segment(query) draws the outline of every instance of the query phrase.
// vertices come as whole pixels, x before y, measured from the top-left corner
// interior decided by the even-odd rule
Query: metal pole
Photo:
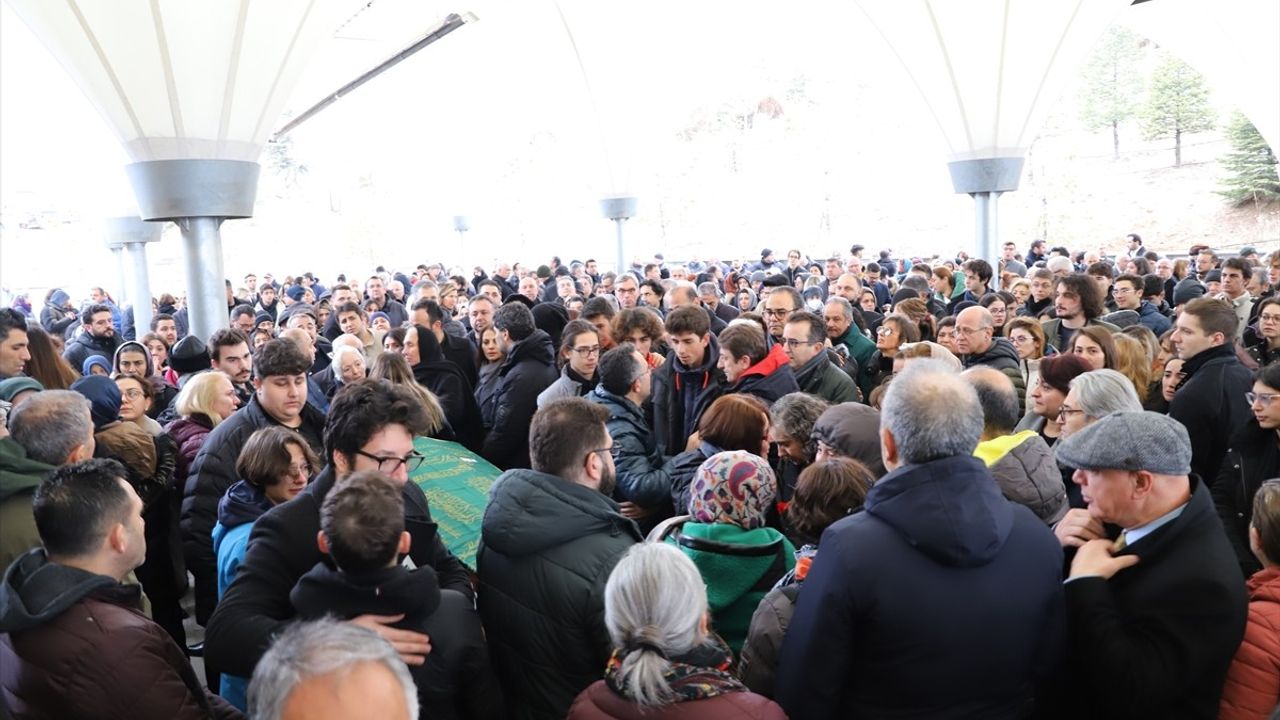
[[[971,194],[975,202],[975,219],[976,255],[992,263],[992,268],[996,267],[1000,257],[998,233],[998,215],[997,208],[1000,192],[979,192]]]
[[[626,218],[615,218],[616,228],[616,254],[617,260],[616,271],[619,275],[625,271],[627,267],[625,263],[624,232],[624,225]]]
[[[184,268],[186,281],[189,333],[206,340],[217,330],[229,326],[229,313],[227,307],[220,230],[223,217],[189,217],[175,220],[181,231],[184,249]]]
[[[124,250],[122,245],[116,244],[109,248],[115,261],[117,273],[117,284],[114,295],[118,307],[124,308],[132,294],[129,291],[129,285],[127,281]]]
[[[145,242],[130,242],[125,245],[127,255],[132,266],[132,285],[128,296],[132,299],[132,305],[134,317],[134,326],[138,331],[139,338],[150,326],[152,318],[152,310]]]

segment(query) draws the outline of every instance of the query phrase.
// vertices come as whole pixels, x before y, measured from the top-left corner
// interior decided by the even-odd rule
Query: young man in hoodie
[[[939,361],[913,361],[891,384],[883,401],[879,440],[888,473],[871,488],[862,511],[836,522],[823,534],[822,549],[810,569],[782,648],[775,698],[792,718],[960,715],[989,718],[1025,717],[1035,698],[1035,687],[1050,680],[1063,644],[1062,552],[1051,530],[1027,508],[1007,501],[982,461],[972,455],[982,434],[983,414],[974,389]]]
[[[147,556],[141,501],[125,478],[125,470],[117,461],[98,459],[61,467],[37,489],[33,509],[43,548],[33,549],[8,568],[0,592],[0,686],[9,710],[19,717],[240,718],[240,713],[203,688],[180,648],[162,628],[142,615],[140,589],[123,581]]]
[[[724,372],[728,386],[724,392],[739,392],[754,395],[770,405],[780,397],[800,389],[789,363],[789,359],[781,344],[774,344],[771,349],[767,344],[764,332],[758,325],[749,321],[739,320],[733,322],[719,337],[721,351],[717,366]]]
[[[665,327],[671,349],[666,362],[653,371],[652,396],[654,436],[663,455],[676,455],[684,451],[689,438],[696,429],[702,414],[719,395],[726,382],[723,371],[718,367],[720,352],[718,340],[710,331],[710,321],[705,311],[697,307],[678,307],[666,316]]]
[[[501,691],[491,667],[480,618],[470,598],[458,592],[440,589],[434,570],[424,567],[409,568],[399,562],[410,550],[413,538],[404,530],[403,499],[399,488],[388,478],[373,470],[354,473],[336,484],[321,506],[318,549],[327,557],[298,580],[289,597],[300,619],[308,620],[331,616],[343,621],[366,614],[402,617],[393,627],[424,633],[431,638],[431,651],[424,664],[409,669],[416,683],[421,708],[428,717],[441,719],[496,720],[504,716]]]

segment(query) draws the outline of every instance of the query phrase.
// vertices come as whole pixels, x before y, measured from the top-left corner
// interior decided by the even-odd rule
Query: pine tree
[[[1221,162],[1226,173],[1221,184],[1223,189],[1216,192],[1237,206],[1253,203],[1280,201],[1280,175],[1277,171],[1277,157],[1257,129],[1243,114],[1235,112],[1224,131],[1233,149],[1222,157]]]
[[[1151,82],[1146,105],[1142,114],[1144,135],[1149,140],[1173,137],[1175,145],[1175,167],[1181,167],[1181,144],[1183,134],[1206,131],[1214,128],[1214,115],[1208,101],[1208,90],[1201,75],[1177,58],[1166,54],[1156,68]]]
[[[1139,37],[1121,26],[1112,26],[1101,39],[1083,71],[1083,84],[1081,90],[1081,117],[1090,131],[1110,127],[1112,134],[1114,159],[1119,159],[1119,125],[1135,115],[1142,87],[1142,78],[1138,70],[1137,62],[1140,56]]]

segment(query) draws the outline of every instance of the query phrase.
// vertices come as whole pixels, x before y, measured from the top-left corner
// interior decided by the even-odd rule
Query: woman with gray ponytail
[[[750,692],[730,671],[734,657],[725,642],[709,630],[706,588],[697,567],[679,549],[661,542],[634,545],[612,571],[605,589],[605,622],[615,649],[605,671],[605,679],[595,682],[579,695],[568,713],[568,720],[665,720],[675,718],[784,720],[786,716],[776,703]]]

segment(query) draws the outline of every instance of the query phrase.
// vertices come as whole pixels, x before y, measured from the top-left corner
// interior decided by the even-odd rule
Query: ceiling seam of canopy
[[[166,90],[170,108],[175,137],[182,138],[186,135],[172,62],[167,41],[160,4],[160,0],[151,0],[151,7],[157,45],[165,78]]]
[[[234,98],[234,94],[241,57],[249,6],[249,0],[241,0],[228,68],[227,82],[225,86],[217,140],[219,157],[224,156],[226,138],[228,133]]]
[[[609,143],[605,133],[605,125],[599,110],[590,80],[585,68],[576,40],[558,0],[552,0],[565,31],[579,68],[590,104],[596,119],[596,124],[600,137],[602,151],[611,187],[616,184],[616,177],[614,173]]]
[[[1028,110],[1016,139],[1017,147],[1024,147],[1024,138],[1027,132],[1046,83],[1046,78],[1052,71],[1062,46],[1076,21],[1085,0],[1077,0],[1071,15],[1065,26],[1061,28],[1058,40],[1050,57],[1044,68],[1044,73],[1036,87],[1036,91],[1031,103],[1027,106]]]
[[[857,6],[871,25],[884,41],[889,50],[898,60],[929,112],[939,129],[952,154],[956,152],[950,136],[931,100],[924,91],[910,66],[905,60],[880,26],[863,5],[860,1]]]
[[[310,0],[304,13],[296,25],[283,59],[278,68],[262,107],[252,138],[257,138],[261,137],[263,126],[275,119],[267,116],[268,111],[273,105],[272,101],[277,91],[282,77],[298,42],[299,36],[307,24],[308,19],[315,8],[316,0]]]
[[[129,101],[113,69],[95,35],[90,29],[87,22],[75,0],[67,0],[67,4],[82,31],[97,57],[128,117],[134,129],[146,148],[150,151],[150,142],[146,138],[142,128],[132,105]]]
[[[971,152],[975,147],[972,132],[966,110],[963,96],[958,85],[951,57],[945,42],[930,0],[925,0],[924,4],[928,13],[929,19],[939,46],[959,111],[963,125],[967,146]]]
[[[1000,136],[1000,124],[1002,115],[1003,93],[1003,83],[1005,76],[1005,57],[1008,45],[1009,14],[1012,0],[1005,0],[1003,7],[999,54],[998,71],[996,80],[995,109],[993,120],[993,126],[992,139],[998,144]]]

